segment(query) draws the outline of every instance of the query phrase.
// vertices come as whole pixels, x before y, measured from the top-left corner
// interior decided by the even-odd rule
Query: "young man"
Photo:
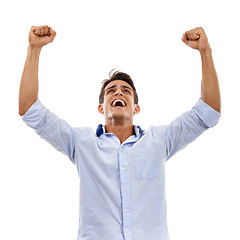
[[[220,117],[220,94],[218,80],[213,61],[211,49],[206,34],[202,28],[196,28],[183,34],[182,41],[192,48],[199,50],[202,61],[202,82],[201,97],[191,111],[186,112],[167,126],[151,127],[148,131],[144,131],[138,126],[133,126],[133,117],[140,111],[136,89],[129,75],[121,72],[116,72],[110,75],[110,78],[103,83],[99,99],[99,112],[105,117],[105,126],[99,125],[96,132],[89,128],[73,128],[44,107],[38,99],[38,64],[41,47],[53,41],[56,34],[53,29],[46,26],[32,27],[30,31],[28,53],[21,81],[19,100],[19,113],[24,121],[58,150],[66,154],[76,166],[80,177],[80,211],[78,240],[169,240],[166,217],[165,180],[165,162],[177,152],[194,140],[206,130],[216,125]]]

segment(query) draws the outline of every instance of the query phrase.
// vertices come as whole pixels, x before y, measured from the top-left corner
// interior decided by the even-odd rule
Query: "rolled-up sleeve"
[[[186,112],[176,119],[169,125],[165,127],[165,137],[166,151],[167,159],[171,158],[174,154],[185,147],[199,136],[205,131],[210,128],[216,125],[219,121],[221,114],[215,110],[207,104],[200,98],[198,101],[190,111]]]
[[[215,110],[210,106],[207,104],[200,98],[199,100],[192,109],[193,112],[198,116],[200,120],[206,124],[209,128],[213,127],[219,122],[221,115],[220,113]]]
[[[72,127],[65,121],[57,117],[54,113],[50,111],[41,103],[39,99],[28,109],[28,111],[22,116],[22,120],[30,127],[34,129],[40,137],[44,139],[48,142],[55,148],[59,151],[68,156],[74,164],[75,144],[75,135]]]

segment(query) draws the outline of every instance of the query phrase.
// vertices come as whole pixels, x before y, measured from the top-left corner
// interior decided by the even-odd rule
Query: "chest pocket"
[[[140,150],[139,150],[134,154],[135,158],[135,175],[137,180],[146,179],[159,178],[160,176],[160,171],[161,161],[159,157],[159,153],[155,151],[157,150],[156,149],[148,148]]]

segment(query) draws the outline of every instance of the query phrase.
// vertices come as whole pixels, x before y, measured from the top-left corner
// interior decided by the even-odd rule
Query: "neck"
[[[115,124],[110,124],[106,123],[105,127],[106,133],[112,133],[116,135],[119,139],[121,143],[121,144],[129,137],[135,134],[134,129],[134,127],[132,123],[130,124],[119,124],[121,125]]]

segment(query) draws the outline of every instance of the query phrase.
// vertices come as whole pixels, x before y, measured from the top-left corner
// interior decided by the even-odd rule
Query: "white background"
[[[100,123],[104,123],[103,118],[97,111],[99,90],[103,79],[108,78],[109,71],[114,68],[127,72],[134,80],[139,94],[141,111],[135,118],[135,123],[146,129],[151,125],[167,124],[185,111],[190,110],[200,97],[201,67],[200,55],[197,51],[189,48],[181,41],[182,34],[186,31],[199,26],[205,29],[213,51],[213,55],[220,82],[222,98],[222,116],[218,125],[205,133],[193,143],[173,157],[166,165],[167,181],[168,224],[171,240],[187,240],[240,239],[240,200],[239,111],[239,24],[240,20],[238,1],[214,1],[204,0],[195,2],[191,0],[155,1],[110,0],[60,1],[23,1],[4,1],[0,6],[0,104],[1,108],[0,203],[0,239],[5,240],[21,239],[30,240],[66,240],[76,239],[78,228],[78,201],[79,179],[74,165],[65,156],[58,152],[36,135],[34,131],[25,125],[18,114],[18,93],[21,76],[27,52],[29,30],[32,25],[50,25],[57,33],[55,41],[42,49],[39,70],[40,89],[39,98],[45,106],[67,121],[73,126],[88,126],[94,128]]]

